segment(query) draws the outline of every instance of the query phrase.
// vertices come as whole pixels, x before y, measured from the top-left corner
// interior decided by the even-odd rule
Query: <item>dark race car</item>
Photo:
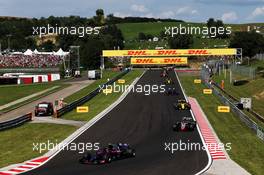
[[[109,163],[113,160],[112,159],[111,155],[108,149],[106,148],[102,149],[100,149],[94,154],[87,152],[89,153],[85,153],[81,159],[79,159],[79,162],[83,164],[102,164]]]
[[[119,143],[117,144],[110,144],[108,145],[108,149],[111,155],[112,159],[121,159],[126,158],[135,157],[136,154],[134,149],[129,146],[128,144]]]
[[[35,105],[35,116],[50,116],[54,114],[53,104],[50,102],[43,102],[39,103],[36,107]]]
[[[166,95],[173,95],[171,96],[176,95],[180,94],[177,92],[175,87],[166,87],[166,92],[165,90]]]
[[[194,131],[194,130],[196,127],[196,121],[192,120],[194,119],[189,117],[184,117],[181,122],[177,122],[177,123],[173,125],[173,130],[176,131]]]
[[[164,84],[168,85],[173,84],[173,82],[171,78],[166,78],[164,82]]]
[[[160,77],[167,77],[168,75],[168,74],[167,70],[162,70],[162,73],[161,71]]]
[[[187,110],[191,109],[191,107],[190,103],[189,103],[185,100],[178,100],[176,104],[175,102],[173,105],[177,110]]]

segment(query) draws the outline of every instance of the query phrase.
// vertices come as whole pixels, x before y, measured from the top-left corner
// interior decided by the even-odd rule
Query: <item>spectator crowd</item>
[[[51,68],[56,67],[63,62],[63,58],[59,56],[55,55],[43,55],[39,54],[33,55],[26,55],[20,54],[22,55],[0,55],[0,68]]]

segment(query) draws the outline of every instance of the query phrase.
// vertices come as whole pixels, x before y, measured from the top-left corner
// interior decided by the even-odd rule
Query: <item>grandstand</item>
[[[37,52],[35,51],[33,52],[28,49],[25,53],[19,53],[17,52],[11,53],[7,55],[0,55],[0,68],[52,68],[57,67],[61,64],[63,63],[64,56],[65,56],[70,52],[64,52],[60,49],[59,51],[55,52]]]

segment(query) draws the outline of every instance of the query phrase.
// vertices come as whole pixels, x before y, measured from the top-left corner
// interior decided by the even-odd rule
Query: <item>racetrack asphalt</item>
[[[169,96],[159,93],[152,94],[147,96],[142,93],[130,92],[124,100],[105,116],[72,142],[77,143],[85,143],[89,142],[93,143],[98,142],[101,146],[105,146],[109,143],[129,143],[136,151],[136,157],[122,160],[113,161],[109,164],[99,165],[87,165],[79,164],[78,160],[82,155],[75,151],[70,151],[64,150],[59,153],[44,165],[34,170],[23,174],[46,175],[88,175],[154,175],[170,175],[174,174],[189,175],[198,173],[206,167],[209,161],[206,151],[202,150],[175,151],[174,154],[165,150],[164,143],[177,143],[181,142],[190,143],[198,143],[202,146],[202,141],[197,130],[190,132],[183,132],[177,133],[172,130],[172,126],[176,121],[180,121],[183,116],[191,117],[190,111],[176,111],[172,104],[179,99],[185,99],[175,75],[171,70],[170,77],[173,79],[175,87],[180,94],[176,96]],[[138,81],[137,85],[159,85],[163,84],[164,78],[160,77],[161,70],[151,70],[146,72],[142,78]]]

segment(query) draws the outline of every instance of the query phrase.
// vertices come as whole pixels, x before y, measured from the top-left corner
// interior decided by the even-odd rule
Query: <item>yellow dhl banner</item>
[[[206,94],[212,94],[212,89],[203,89],[203,93]]]
[[[133,65],[139,64],[137,65],[142,64],[179,64],[184,65],[188,63],[188,61],[187,57],[179,57],[165,58],[155,57],[157,58],[151,57],[153,58],[131,58],[131,64],[135,64]]]
[[[201,83],[201,79],[194,79],[194,83],[196,84],[200,84]]]
[[[235,49],[172,49],[168,50],[103,50],[103,57],[107,57],[126,56],[170,56],[185,56],[210,55],[235,55],[237,54],[237,50]]]
[[[124,84],[125,83],[125,79],[118,79],[118,83],[120,84]]]
[[[78,107],[77,108],[77,113],[85,113],[89,112],[89,110],[88,106],[80,106]]]
[[[218,106],[218,112],[228,112],[226,113],[230,112],[230,107],[228,106]]]
[[[103,93],[107,95],[112,93],[113,92],[112,88],[110,89],[103,89]]]

